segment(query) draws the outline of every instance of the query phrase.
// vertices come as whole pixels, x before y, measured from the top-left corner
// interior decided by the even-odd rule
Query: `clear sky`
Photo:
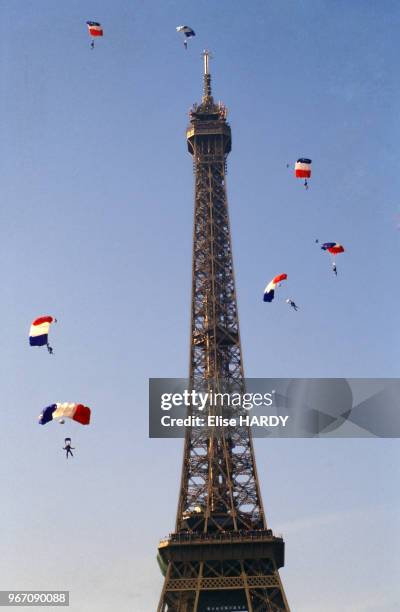
[[[0,258],[2,290],[0,486],[0,589],[70,589],[72,612],[154,612],[163,582],[156,563],[157,540],[174,528],[183,441],[147,439],[148,377],[186,377],[188,364],[193,188],[192,163],[184,144],[188,108],[202,96],[202,48],[212,49],[213,95],[228,106],[234,146],[229,159],[228,191],[245,368],[248,377],[390,377],[399,375],[399,270],[400,222],[399,105],[400,6],[396,0],[254,0],[186,1],[2,0],[0,7]],[[269,525],[286,540],[286,566],[280,574],[294,612],[393,612],[400,608],[398,584],[400,532],[399,440],[256,440],[257,463]],[[91,428],[36,424],[41,408],[57,401],[81,401],[94,409]],[[60,320],[51,332],[55,355],[28,347],[27,335],[32,318],[51,313]],[[285,166],[303,155],[313,158],[313,175],[308,192]],[[331,274],[329,258],[315,246],[315,239],[343,242],[347,252],[338,259],[338,278]],[[280,271],[288,274],[287,288],[272,305],[262,303],[263,286]],[[85,20],[101,20],[106,34],[90,51]],[[193,27],[197,34],[186,53],[174,28],[183,23]],[[66,462],[62,450],[64,436],[70,434],[77,449],[74,459]],[[283,301],[290,295],[302,309],[294,314]]]

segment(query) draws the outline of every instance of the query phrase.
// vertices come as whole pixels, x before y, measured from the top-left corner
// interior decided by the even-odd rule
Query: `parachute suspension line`
[[[331,253],[330,252],[331,260],[331,265],[332,271],[337,277],[337,269],[335,257],[335,254]]]

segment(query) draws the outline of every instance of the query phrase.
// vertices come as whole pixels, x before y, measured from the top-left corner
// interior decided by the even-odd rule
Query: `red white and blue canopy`
[[[310,178],[311,176],[311,168],[312,160],[307,158],[299,158],[296,163],[295,166],[295,174],[296,178]]]
[[[103,29],[100,23],[98,22],[91,21],[87,21],[86,23],[88,27],[88,31],[91,37],[102,37],[103,35]]]
[[[82,404],[72,403],[55,403],[45,408],[39,416],[39,424],[43,425],[53,420],[67,417],[84,425],[88,425],[90,422],[91,412],[90,408]]]
[[[321,247],[322,250],[327,251],[334,255],[345,252],[344,246],[336,242],[326,242],[328,243],[324,243]]]
[[[263,300],[265,302],[270,302],[274,299],[275,289],[280,283],[282,280],[286,280],[287,278],[287,273],[283,273],[276,276],[269,282],[264,291],[264,295]]]
[[[50,316],[43,316],[34,320],[31,325],[29,335],[29,341],[31,346],[43,346],[48,344],[48,335],[50,326],[53,322],[54,318]]]
[[[176,26],[176,30],[178,33],[182,33],[187,38],[196,36],[195,35],[195,31],[190,27],[186,25]]]

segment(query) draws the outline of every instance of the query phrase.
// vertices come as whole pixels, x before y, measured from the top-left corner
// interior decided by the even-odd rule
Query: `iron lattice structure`
[[[284,565],[284,543],[282,538],[274,536],[266,523],[257,475],[251,433],[247,427],[201,428],[191,427],[186,430],[182,475],[175,532],[159,544],[158,561],[165,577],[158,612],[290,611],[277,569]],[[225,107],[213,101],[209,68],[209,53],[204,51],[204,91],[201,104],[193,107],[187,132],[187,145],[194,162],[195,184],[190,369],[190,384],[194,390],[244,393],[243,370],[226,189],[226,160],[231,148],[231,132]],[[218,414],[218,408],[209,405],[207,414]]]

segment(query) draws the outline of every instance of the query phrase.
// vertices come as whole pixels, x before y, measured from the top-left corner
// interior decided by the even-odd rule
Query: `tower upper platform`
[[[221,136],[223,143],[223,151],[226,156],[231,150],[231,129],[226,120],[227,116],[227,108],[221,103],[215,103],[212,95],[211,84],[211,75],[209,71],[209,65],[210,53],[206,49],[203,53],[204,61],[204,73],[203,78],[204,87],[202,101],[200,104],[194,104],[189,114],[190,119],[190,123],[187,129],[186,134],[189,152],[194,156],[195,150],[195,144],[216,136]]]

